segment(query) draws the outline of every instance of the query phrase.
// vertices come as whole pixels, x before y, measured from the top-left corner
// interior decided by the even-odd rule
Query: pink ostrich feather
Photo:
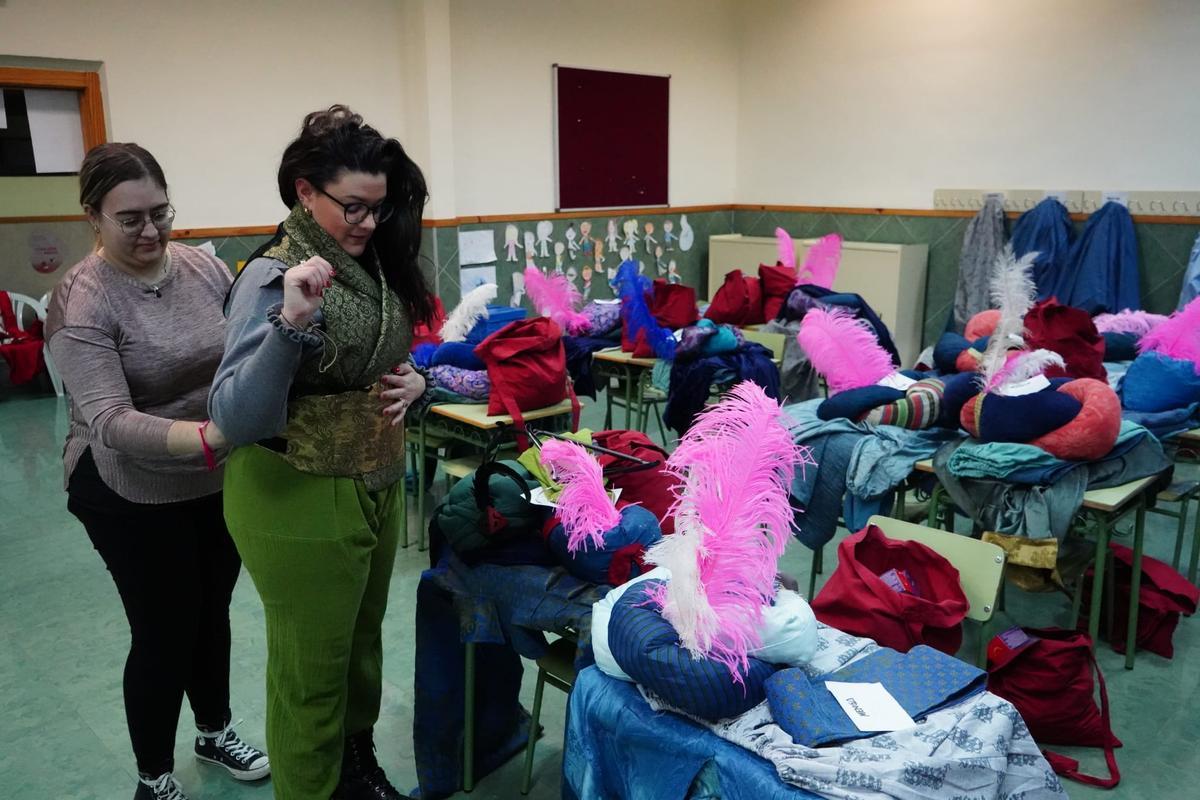
[[[1099,333],[1119,333],[1130,334],[1141,337],[1169,319],[1167,316],[1141,311],[1132,311],[1127,309],[1115,314],[1102,314],[1095,317],[1093,321]]]
[[[680,482],[671,512],[676,522],[675,532],[648,549],[645,561],[671,570],[671,580],[657,588],[650,598],[679,634],[682,645],[698,657],[712,658],[727,666],[735,683],[743,683],[749,651],[761,645],[762,608],[773,599],[778,560],[785,549],[795,520],[788,496],[796,466],[815,464],[808,449],[795,443],[789,416],[759,386],[748,381],[736,385],[721,402],[703,411],[667,461],[666,470]]]
[[[1200,298],[1195,298],[1181,310],[1175,313],[1139,340],[1139,348],[1141,352],[1154,351],[1169,357],[1193,362],[1200,374]]]
[[[815,308],[808,311],[802,320],[797,340],[814,368],[825,377],[831,393],[872,385],[896,371],[891,356],[879,343],[870,326],[847,311],[839,308],[824,309]]]
[[[540,451],[541,459],[553,476],[563,487],[557,503],[559,517],[567,534],[567,548],[570,553],[587,548],[589,543],[597,549],[604,545],[603,533],[620,524],[620,515],[605,488],[600,464],[580,444],[557,440],[551,440],[544,443]]]
[[[777,242],[778,262],[786,267],[795,269],[796,265],[795,245],[794,241],[788,232],[781,227],[777,227],[775,231]]]
[[[528,267],[524,270],[526,291],[532,303],[538,312],[550,318],[570,334],[575,335],[587,332],[590,328],[590,317],[576,310],[583,302],[578,290],[564,274],[545,275],[537,267]]]
[[[835,233],[822,237],[810,248],[803,267],[798,273],[797,284],[809,283],[831,289],[839,268],[842,252],[843,238]]]

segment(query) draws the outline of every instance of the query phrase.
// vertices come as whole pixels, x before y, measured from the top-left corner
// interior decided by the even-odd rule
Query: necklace
[[[171,261],[169,251],[164,250],[164,255],[160,265],[151,278],[146,277],[117,263],[108,257],[102,246],[96,253],[108,264],[124,274],[143,287],[145,294],[154,294],[156,298],[162,298],[161,285],[170,272]]]

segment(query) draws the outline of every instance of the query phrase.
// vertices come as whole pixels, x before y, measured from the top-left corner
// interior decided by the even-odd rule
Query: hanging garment
[[[1187,267],[1185,271],[1179,299],[1176,310],[1181,310],[1192,300],[1200,295],[1200,235],[1198,235],[1192,247]]]
[[[1034,262],[1033,275],[1040,299],[1050,296],[1050,288],[1066,268],[1073,232],[1068,209],[1055,198],[1047,197],[1031,209],[1023,213],[1013,226],[1011,240],[1016,257],[1020,258],[1031,252],[1039,253]]]
[[[736,352],[690,360],[673,361],[669,394],[664,412],[664,422],[681,435],[690,427],[696,415],[703,409],[713,385],[719,378],[730,377],[733,383],[749,380],[762,387],[769,397],[779,399],[780,375],[769,350],[758,343],[746,342]]]
[[[973,315],[990,307],[989,289],[994,266],[1006,243],[1004,227],[1005,219],[1002,199],[992,195],[986,199],[983,206],[967,226],[959,261],[958,281],[953,312],[954,330],[962,332]]]
[[[1140,308],[1138,249],[1133,221],[1127,209],[1118,203],[1109,202],[1090,216],[1080,237],[1071,248],[1066,268],[1051,285],[1045,288],[1063,304],[1084,309],[1091,315],[1128,309],[1135,310]]]

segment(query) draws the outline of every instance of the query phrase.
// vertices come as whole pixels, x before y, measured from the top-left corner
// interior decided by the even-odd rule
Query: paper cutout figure
[[[560,241],[554,243],[555,268],[554,270],[556,274],[563,274],[564,254],[566,250],[566,245]]]
[[[579,276],[578,272],[574,266],[568,266],[565,274],[567,278],[570,283],[575,284]]]
[[[637,260],[638,267],[638,271],[639,275],[644,275],[646,271],[645,261]]]
[[[525,294],[525,281],[523,272],[519,271],[512,272],[512,280],[513,292],[509,307],[516,308],[521,306],[521,302]],[[529,257],[527,253],[527,261]]]
[[[674,284],[679,284],[682,280],[678,270],[677,265],[674,259],[671,259],[668,264],[667,277],[669,283]]]
[[[565,235],[569,257],[574,260],[580,248],[576,241],[577,234],[573,222],[570,222],[566,231]]]
[[[582,295],[585,300],[590,297],[592,282],[592,278],[594,273],[592,268],[586,264],[585,264],[582,271],[583,285]]]
[[[580,243],[579,248],[582,258],[586,261],[593,261],[593,243],[591,237],[591,225],[590,221],[581,221],[579,228]]]
[[[690,250],[694,242],[694,232],[687,220],[686,213],[680,219],[681,231],[679,237],[680,249],[684,251]]]
[[[540,245],[540,257],[549,257],[549,247],[551,240],[550,238],[553,232],[553,223],[548,220],[543,220],[538,222],[537,229],[538,244]]]
[[[609,218],[607,222],[607,230],[606,241],[609,252],[616,252],[618,247],[617,224],[615,218]]]
[[[517,262],[516,250],[521,246],[518,244],[519,232],[517,226],[512,224],[507,224],[505,230],[505,237],[506,261],[511,262]]]
[[[637,232],[638,228],[638,223],[636,219],[626,220],[623,225],[623,229],[625,236],[625,244],[631,251],[635,249],[639,239]]]
[[[662,276],[667,274],[667,266],[663,259],[664,251],[662,245],[655,246],[654,252],[656,263],[657,275]]]
[[[678,238],[673,234],[674,225],[673,221],[667,218],[663,223],[664,246],[667,251],[672,251],[675,249],[673,244]]]
[[[620,260],[622,263],[626,261],[630,260],[632,251],[630,247],[626,246],[620,248],[619,253]]]
[[[531,231],[524,231],[523,236],[525,256],[525,264],[526,268],[533,266],[536,267],[535,258],[537,254],[536,249],[536,239],[535,234]]]
[[[645,235],[643,240],[645,244],[646,253],[649,254],[653,253],[653,247],[657,244],[657,240],[653,236],[655,228],[654,224],[648,221],[644,226]]]

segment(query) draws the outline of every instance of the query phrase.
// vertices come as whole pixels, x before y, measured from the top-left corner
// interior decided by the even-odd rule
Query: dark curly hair
[[[106,195],[120,183],[149,178],[166,193],[167,183],[162,169],[152,154],[135,143],[121,143],[111,142],[98,145],[88,151],[81,165],[79,174],[81,206],[90,207],[98,211]]]
[[[321,190],[337,179],[342,170],[385,175],[387,179],[387,199],[396,209],[392,216],[376,228],[371,240],[379,259],[383,277],[407,308],[414,323],[429,320],[433,310],[431,293],[419,265],[422,214],[428,195],[427,186],[421,170],[409,157],[398,140],[384,137],[349,108],[341,104],[306,115],[300,133],[285,149],[278,172],[280,198],[290,210],[298,201],[295,184],[302,177]]]

